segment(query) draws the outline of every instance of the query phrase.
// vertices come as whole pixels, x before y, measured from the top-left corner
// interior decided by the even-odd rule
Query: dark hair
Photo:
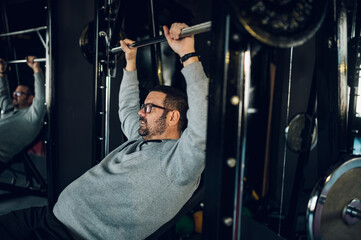
[[[185,93],[178,89],[170,86],[159,85],[150,90],[150,92],[155,91],[164,93],[166,96],[164,100],[164,107],[173,110],[178,110],[180,113],[180,118],[178,126],[178,129],[181,131],[185,129],[187,124],[186,111],[187,113],[188,107],[187,97]]]
[[[34,88],[35,87],[31,84],[25,83],[21,83],[18,85],[24,86],[28,88],[28,90],[27,94],[30,95],[35,95]]]

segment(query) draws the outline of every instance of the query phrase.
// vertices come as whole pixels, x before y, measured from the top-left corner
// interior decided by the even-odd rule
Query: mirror
[[[0,9],[1,13],[0,26],[0,57],[7,66],[5,73],[0,74],[2,87],[0,106],[2,112],[0,119],[0,214],[21,208],[46,204],[47,200],[46,166],[47,120],[47,105],[46,99],[47,92],[45,88],[48,76],[45,63],[49,59],[47,55],[48,42],[47,37],[47,10],[46,3],[33,0],[17,1],[6,0],[1,2]],[[36,56],[35,63],[28,66],[25,59],[26,56]],[[34,95],[28,90],[34,88]]]

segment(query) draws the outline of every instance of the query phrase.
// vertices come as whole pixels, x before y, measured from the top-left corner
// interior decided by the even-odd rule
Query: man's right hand
[[[41,70],[39,62],[37,62],[33,61],[37,58],[34,56],[28,56],[24,59],[26,59],[27,63],[28,66],[33,69],[34,73],[40,72]]]
[[[125,40],[120,40],[120,42],[122,50],[125,54],[126,61],[127,63],[125,69],[127,71],[135,71],[136,69],[136,60],[137,48],[128,47],[131,45],[135,42],[129,39],[123,39]]]
[[[4,60],[5,59],[0,58],[0,77],[3,77],[5,75],[6,71],[7,65]]]

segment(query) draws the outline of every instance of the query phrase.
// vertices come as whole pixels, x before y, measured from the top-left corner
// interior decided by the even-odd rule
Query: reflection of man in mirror
[[[34,85],[19,84],[16,88],[11,98],[8,80],[6,75],[7,65],[4,59],[0,59],[0,107],[1,111],[0,116],[0,164],[8,161],[34,140],[39,133],[43,125],[43,119],[46,109],[44,104],[45,98],[44,76],[38,62],[34,61],[35,57],[33,56],[26,57],[27,65],[34,71]]]

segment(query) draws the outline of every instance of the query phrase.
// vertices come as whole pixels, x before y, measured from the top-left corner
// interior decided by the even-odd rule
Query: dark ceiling
[[[3,33],[19,31],[46,26],[46,18],[47,14],[46,7],[46,1],[32,0],[24,0],[20,1],[8,0],[1,0],[1,6],[0,33]],[[1,46],[0,50],[1,55],[11,60],[15,59],[23,59],[26,55],[33,54],[44,58],[44,48],[37,34],[34,31],[33,33],[21,34],[8,37],[2,37],[0,42]],[[14,52],[9,52],[9,49],[14,49]],[[44,30],[41,33],[44,38]]]

